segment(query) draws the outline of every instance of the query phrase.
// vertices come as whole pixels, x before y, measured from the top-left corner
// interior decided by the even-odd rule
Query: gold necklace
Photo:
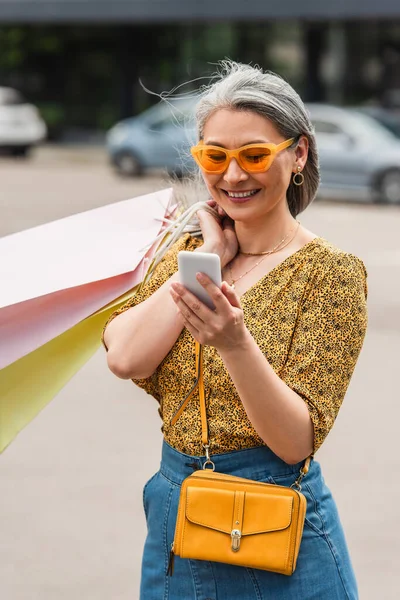
[[[271,250],[266,251],[258,253],[244,252],[243,251],[239,249],[239,253],[248,256],[258,256],[269,255],[277,251],[280,247],[287,239],[292,232],[294,228],[290,229],[286,236]],[[300,224],[297,220],[296,222],[297,224],[297,228],[298,228]]]
[[[233,277],[231,263],[228,264],[228,267],[231,280],[231,287],[235,290],[235,283],[241,279],[265,260],[268,255],[273,253],[284,248],[292,242],[296,235],[300,225],[300,222],[297,222],[297,226],[295,231],[293,235],[286,244],[282,245],[283,241],[287,240],[287,235],[273,251],[269,251],[268,254],[264,253],[263,257],[257,262],[248,270],[237,278],[235,280]]]

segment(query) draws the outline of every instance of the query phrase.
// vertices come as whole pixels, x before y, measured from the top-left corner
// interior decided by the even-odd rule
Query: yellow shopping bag
[[[101,336],[103,327],[109,316],[123,304],[138,288],[140,284],[134,288],[54,339],[0,371],[0,453],[4,450],[24,427],[29,424],[97,350],[101,343]]]

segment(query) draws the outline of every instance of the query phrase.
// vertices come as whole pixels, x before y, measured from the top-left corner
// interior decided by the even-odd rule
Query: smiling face
[[[250,221],[261,218],[276,211],[287,210],[286,193],[290,180],[299,165],[303,169],[307,156],[307,139],[302,137],[296,149],[286,149],[277,154],[271,166],[265,173],[249,173],[242,169],[234,157],[224,173],[218,174],[203,173],[204,180],[212,197],[231,218],[236,221]],[[203,134],[203,144],[219,146],[231,150],[253,143],[270,143],[279,144],[286,140],[276,128],[271,121],[254,112],[225,109],[220,109],[211,115],[205,123]]]

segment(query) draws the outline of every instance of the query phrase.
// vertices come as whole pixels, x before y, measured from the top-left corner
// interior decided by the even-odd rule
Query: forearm
[[[220,355],[233,381],[248,416],[255,429],[268,447],[287,463],[297,463],[310,455],[313,449],[313,427],[307,406],[303,399],[286,385],[274,371],[251,336],[248,332],[243,343],[231,349],[218,350]]]
[[[148,377],[152,374],[168,353],[178,338],[183,328],[183,319],[177,312],[176,307],[169,293],[170,284],[178,279],[178,274],[176,273],[166,282],[147,300],[123,312],[110,322],[104,333],[104,341],[108,349],[107,358],[108,365],[111,371],[120,378],[127,379],[135,378],[139,379]]]
[[[139,379],[148,377],[152,374],[168,353],[178,338],[184,326],[184,322],[169,293],[171,283],[179,281],[179,274],[177,272],[145,301],[117,316],[107,327],[104,334],[104,342],[108,349],[107,359],[110,370],[119,377],[125,379]],[[216,245],[204,244],[194,249],[197,253],[218,251]]]

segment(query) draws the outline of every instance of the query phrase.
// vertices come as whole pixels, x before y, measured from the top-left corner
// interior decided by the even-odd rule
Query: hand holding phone
[[[180,283],[185,287],[211,309],[216,309],[209,295],[196,278],[196,273],[200,272],[205,274],[220,288],[222,284],[221,265],[219,255],[211,253],[201,253],[182,251],[178,253],[178,264]]]

